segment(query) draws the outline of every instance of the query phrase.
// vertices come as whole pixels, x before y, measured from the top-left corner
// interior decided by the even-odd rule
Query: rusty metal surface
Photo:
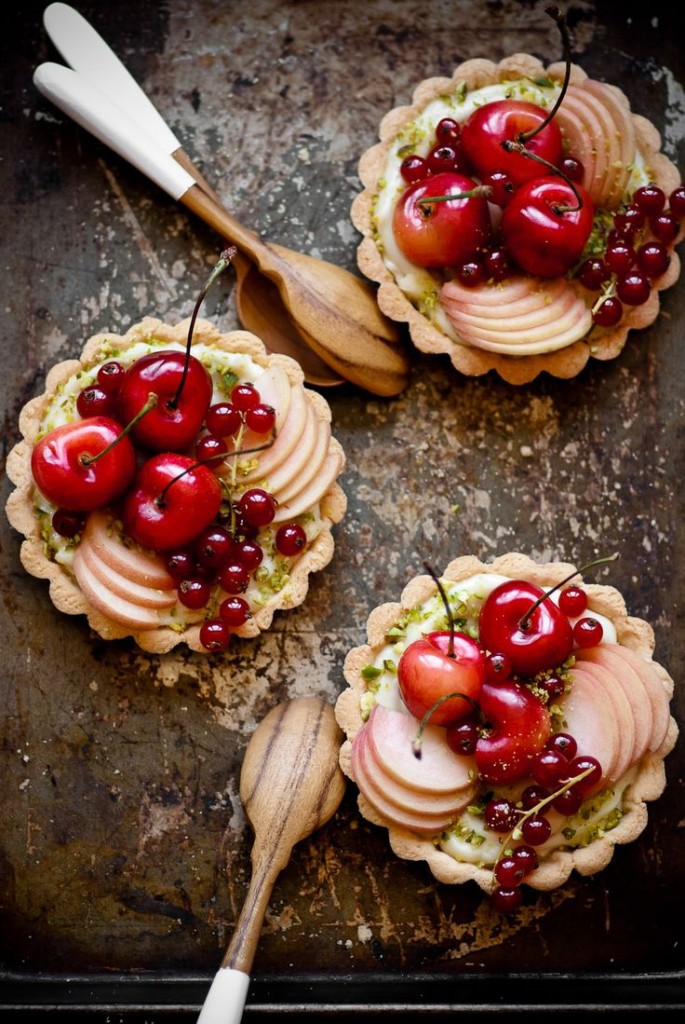
[[[7,993],[44,974],[56,984],[56,1003],[134,1005],[125,976],[162,978],[168,1003],[192,1011],[220,958],[248,884],[251,837],[237,796],[240,762],[250,732],[272,705],[292,694],[316,693],[336,699],[346,650],[364,641],[367,614],[379,601],[394,600],[426,556],[438,567],[460,552],[487,558],[512,549],[581,562],[620,548],[610,581],[622,590],[631,611],[655,625],[658,657],[678,682],[675,714],[682,719],[685,576],[682,553],[685,277],[662,297],[662,315],[611,363],[593,363],[573,382],[542,379],[516,389],[493,377],[465,380],[442,359],[415,356],[409,390],[395,400],[373,399],[350,386],[326,393],[349,462],[343,481],[350,503],[329,568],[314,577],[307,603],[277,617],[270,633],[211,658],[179,652],[159,657],[92,637],[84,621],[54,611],[44,583],[27,576],[18,563],[19,538],[1,516],[0,831],[0,964]],[[146,4],[89,0],[76,6],[98,28],[153,98],[229,207],[268,238],[354,268],[357,237],[347,213],[359,186],[355,167],[385,111],[410,99],[414,84],[471,56],[501,57],[517,50],[556,60],[559,40],[541,2],[299,2],[180,0]],[[299,848],[277,884],[259,947],[248,1016],[286,1014],[294,986],[308,1006],[349,1002],[363,981],[363,1005],[385,1004],[399,1016],[410,1006],[475,1004],[478,979],[509,975],[481,998],[496,1009],[515,1001],[517,977],[566,975],[577,989],[597,981],[596,1004],[622,999],[621,979],[650,976],[651,1005],[682,999],[685,842],[682,742],[668,760],[669,789],[651,808],[649,828],[601,873],[532,900],[520,919],[503,921],[492,914],[479,889],[438,885],[422,865],[397,861],[383,832],[359,819],[351,789],[333,822]],[[30,79],[40,61],[57,58],[41,27],[43,4],[28,0],[4,18],[1,71],[2,395],[5,451],[17,438],[17,414],[54,362],[77,354],[85,338],[102,329],[123,330],[146,313],[174,322],[187,314],[220,246],[213,234],[38,96]],[[685,168],[685,62],[675,4],[568,4],[575,58],[590,74],[620,84],[636,109],[660,127],[668,155]],[[237,325],[228,278],[204,307],[225,329]],[[122,981],[114,993],[97,988],[103,972]],[[144,989],[140,1006],[163,998]]]

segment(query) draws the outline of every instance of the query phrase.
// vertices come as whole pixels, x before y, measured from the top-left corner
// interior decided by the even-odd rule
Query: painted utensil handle
[[[177,201],[194,185],[194,179],[171,155],[159,149],[139,125],[130,119],[125,112],[72,69],[55,63],[48,62],[39,66],[34,73],[34,83],[39,91],[80,125],[142,172]]]
[[[45,28],[49,37],[66,62],[86,81],[118,106],[147,133],[152,143],[169,155],[180,148],[180,143],[162,116],[130,73],[106,42],[81,14],[67,4],[54,2],[46,8],[43,17]]]
[[[240,1024],[249,985],[250,977],[242,971],[231,968],[220,968],[215,975],[196,1024]]]

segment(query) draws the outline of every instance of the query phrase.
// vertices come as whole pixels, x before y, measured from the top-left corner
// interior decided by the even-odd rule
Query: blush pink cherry
[[[31,463],[32,475],[39,490],[53,504],[70,511],[89,511],[106,506],[121,495],[131,483],[135,474],[136,462],[135,450],[128,436],[122,436],[122,426],[110,417],[97,416],[62,425],[43,436],[33,448]]]
[[[182,548],[199,536],[201,532],[213,522],[220,508],[222,499],[221,487],[214,473],[204,465],[199,465],[186,455],[175,453],[161,453],[150,458],[139,470],[133,486],[124,499],[122,517],[125,532],[142,546],[157,551],[169,551]]]
[[[480,645],[468,635],[456,632],[451,636],[450,631],[436,631],[412,642],[403,653],[398,664],[398,684],[403,701],[414,717],[420,720],[437,701],[457,693],[463,696],[451,696],[436,707],[430,716],[430,725],[447,725],[461,721],[473,715],[474,705],[478,700],[485,676],[485,660]]]

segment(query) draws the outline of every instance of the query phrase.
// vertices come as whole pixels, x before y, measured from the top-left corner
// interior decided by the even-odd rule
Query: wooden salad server
[[[238,247],[236,306],[243,325],[257,334],[271,351],[282,351],[301,362],[307,381],[327,387],[347,380],[375,394],[392,397],[408,385],[409,362],[395,327],[380,311],[371,285],[347,271],[328,262],[267,242],[239,222],[224,207],[187,156],[173,132],[118,58],[90,24],[68,4],[52,3],[43,14],[46,31],[70,67],[48,62],[37,68],[33,79],[39,91],[75,120]]]
[[[241,1019],[262,922],[277,876],[288,863],[294,845],[310,835],[328,821],[338,808],[345,791],[345,782],[338,760],[342,734],[336,722],[332,706],[315,697],[298,697],[274,707],[260,723],[248,743],[240,775],[240,798],[254,833],[251,880],[232,938],[210,988],[197,1024],[237,1024]]]

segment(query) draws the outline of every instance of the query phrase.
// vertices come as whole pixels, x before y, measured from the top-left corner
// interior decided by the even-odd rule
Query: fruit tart
[[[347,500],[337,481],[345,463],[342,447],[331,434],[330,409],[323,396],[304,387],[301,367],[285,355],[269,355],[259,338],[243,330],[225,333],[196,316],[174,326],[146,317],[124,335],[100,334],[89,339],[79,360],[61,362],[49,371],[44,394],[28,402],[20,416],[22,439],[9,454],[6,470],[16,486],[6,505],[11,524],[25,536],[20,557],[29,574],[50,580],[50,596],[59,611],[86,615],[92,628],[106,640],[132,636],[142,649],[164,653],[182,641],[197,652],[225,649],[233,633],[248,638],[269,627],[275,611],[299,606],[307,593],[310,573],[326,567],[334,551],[332,528],[343,516]]]
[[[451,78],[430,78],[416,87],[412,104],[391,110],[381,121],[379,142],[362,155],[358,171],[365,190],[354,199],[352,221],[364,237],[357,252],[363,274],[379,284],[378,303],[391,320],[407,323],[413,343],[422,352],[446,354],[461,373],[478,376],[492,369],[511,384],[527,383],[543,370],[563,379],[577,375],[591,356],[604,361],[620,354],[630,330],[651,324],[659,312],[659,292],[676,282],[681,264],[673,246],[682,239],[685,193],[677,169],[661,151],[660,134],[647,119],[632,112],[627,97],[615,86],[593,79],[567,59],[546,67],[532,55],[518,53],[497,63],[475,58],[458,65]]]
[[[389,830],[390,845],[401,859],[426,860],[436,879],[452,884],[475,880],[503,913],[515,911],[523,901],[522,882],[537,890],[552,890],[566,881],[574,869],[587,876],[607,866],[616,845],[635,840],[647,823],[646,802],[658,798],[665,785],[664,761],[679,732],[669,710],[674,681],[653,658],[654,636],[649,623],[629,615],[620,593],[612,586],[586,583],[574,567],[565,563],[537,564],[521,553],[508,553],[485,565],[473,556],[452,560],[440,579],[433,573],[412,579],[399,602],[379,605],[368,618],[368,643],[350,651],[345,662],[346,689],[337,700],[336,716],[347,737],[340,752],[342,769],[359,787],[359,809],[366,819]]]

